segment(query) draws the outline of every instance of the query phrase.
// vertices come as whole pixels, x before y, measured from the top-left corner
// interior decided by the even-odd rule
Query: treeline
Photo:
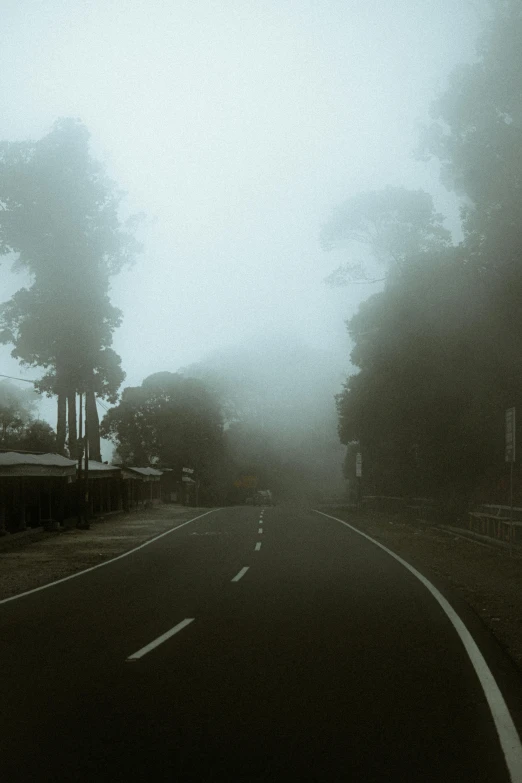
[[[139,387],[128,387],[123,390],[119,404],[110,410],[102,420],[101,433],[116,445],[115,461],[136,465],[151,464],[172,468],[179,477],[184,466],[193,468],[200,487],[201,501],[209,503],[242,502],[253,492],[252,478],[260,489],[270,488],[278,499],[316,499],[319,493],[343,489],[339,449],[335,426],[334,392],[338,385],[337,371],[329,356],[303,345],[286,341],[280,345],[260,340],[243,346],[232,346],[176,373],[160,372],[147,377]]]
[[[160,372],[146,378],[140,386],[120,389],[125,377],[120,358],[112,348],[113,334],[123,315],[109,300],[109,279],[133,260],[141,249],[135,234],[138,217],[121,222],[122,194],[90,152],[89,133],[80,121],[62,118],[40,141],[0,142],[0,255],[17,270],[25,271],[31,281],[0,306],[0,342],[12,345],[12,354],[23,366],[45,370],[34,389],[57,399],[57,431],[33,421],[24,394],[9,386],[0,397],[0,448],[44,451],[51,450],[78,459],[86,447],[80,423],[85,418],[90,459],[101,460],[100,435],[110,439],[116,448],[114,460],[132,465],[155,465],[171,468],[181,477],[183,466],[195,469],[203,501],[241,500],[252,491],[252,476],[259,488],[270,488],[279,496],[301,496],[315,488],[328,491],[328,483],[338,486],[341,475],[333,396],[340,382],[327,355],[285,340],[234,347],[180,373]],[[113,405],[100,424],[96,405],[101,399]],[[85,406],[80,417],[79,400]]]
[[[362,451],[364,491],[374,494],[436,496],[455,508],[472,500],[508,502],[508,467],[504,461],[504,419],[506,407],[517,406],[522,415],[522,15],[519,2],[501,2],[477,46],[477,60],[454,71],[443,94],[431,105],[431,121],[420,140],[418,156],[439,161],[442,183],[460,196],[463,239],[455,246],[427,194],[398,188],[363,194],[341,206],[324,229],[322,237],[325,248],[347,244],[353,248],[363,241],[383,267],[384,289],[369,298],[347,324],[354,346],[351,357],[355,368],[337,399],[341,441],[348,445],[347,476],[354,476],[355,452]],[[352,260],[332,274],[331,282],[346,283],[369,274]],[[521,503],[519,469],[515,469],[515,490]]]

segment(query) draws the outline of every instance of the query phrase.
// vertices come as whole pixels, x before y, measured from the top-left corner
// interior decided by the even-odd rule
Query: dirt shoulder
[[[52,533],[35,530],[0,538],[0,600],[70,575],[110,559],[131,549],[185,521],[204,513],[209,510],[165,504],[145,510],[111,516],[92,522],[90,530],[70,530]]]
[[[426,570],[439,577],[459,593],[481,617],[517,665],[522,671],[522,559],[518,553],[513,557],[509,557],[509,551],[460,537],[450,530],[442,530],[426,524],[405,521],[399,516],[374,512],[362,514],[340,508],[325,507],[319,510],[345,520],[392,550],[421,571]]]

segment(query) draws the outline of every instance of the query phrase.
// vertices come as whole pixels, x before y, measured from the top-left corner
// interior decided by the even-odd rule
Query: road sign
[[[240,484],[243,488],[247,488],[254,489],[257,487],[258,480],[256,476],[243,476],[240,480]]]
[[[356,457],[356,477],[362,477],[362,454],[357,452]]]
[[[515,415],[516,411],[515,407],[506,409],[505,417],[505,461],[513,463],[515,460],[516,432],[516,417]]]

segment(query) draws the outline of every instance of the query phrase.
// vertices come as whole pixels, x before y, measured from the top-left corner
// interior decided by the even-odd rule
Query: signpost
[[[516,455],[516,407],[506,408],[505,419],[505,461],[510,463],[510,555],[512,555],[513,535],[513,467]]]
[[[359,451],[356,454],[356,462],[355,466],[356,470],[357,495],[357,505],[358,510],[361,502],[361,497],[362,493],[361,489],[362,467],[362,455]]]
[[[199,481],[196,476],[195,480],[191,477],[195,472],[193,468],[183,467],[182,470],[183,475],[182,478],[182,482],[195,485],[195,503],[197,507],[199,504]]]

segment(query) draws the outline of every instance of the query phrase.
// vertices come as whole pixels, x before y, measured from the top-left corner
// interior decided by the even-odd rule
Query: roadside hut
[[[143,487],[145,483],[146,477],[142,474],[133,469],[124,466],[120,466],[121,473],[122,489],[123,507],[126,512],[134,509],[145,501],[143,499],[145,494]]]
[[[31,527],[43,526],[49,529],[57,529],[68,512],[67,508],[74,500],[70,489],[76,477],[76,461],[68,459],[60,455],[50,453],[38,454],[15,452],[0,453],[0,534],[19,531]]]
[[[168,503],[176,503],[181,502],[181,497],[178,477],[176,471],[171,468],[162,468],[162,475],[160,478],[160,492],[162,501]]]
[[[129,467],[128,469],[143,477],[142,494],[142,501],[146,503],[159,503],[161,499],[160,486],[160,479],[162,475],[162,471],[149,467]]]
[[[117,466],[110,464],[89,460],[88,465],[89,498],[90,508],[90,512],[92,516],[96,516],[121,511],[124,509],[123,499],[122,476],[121,469]]]

